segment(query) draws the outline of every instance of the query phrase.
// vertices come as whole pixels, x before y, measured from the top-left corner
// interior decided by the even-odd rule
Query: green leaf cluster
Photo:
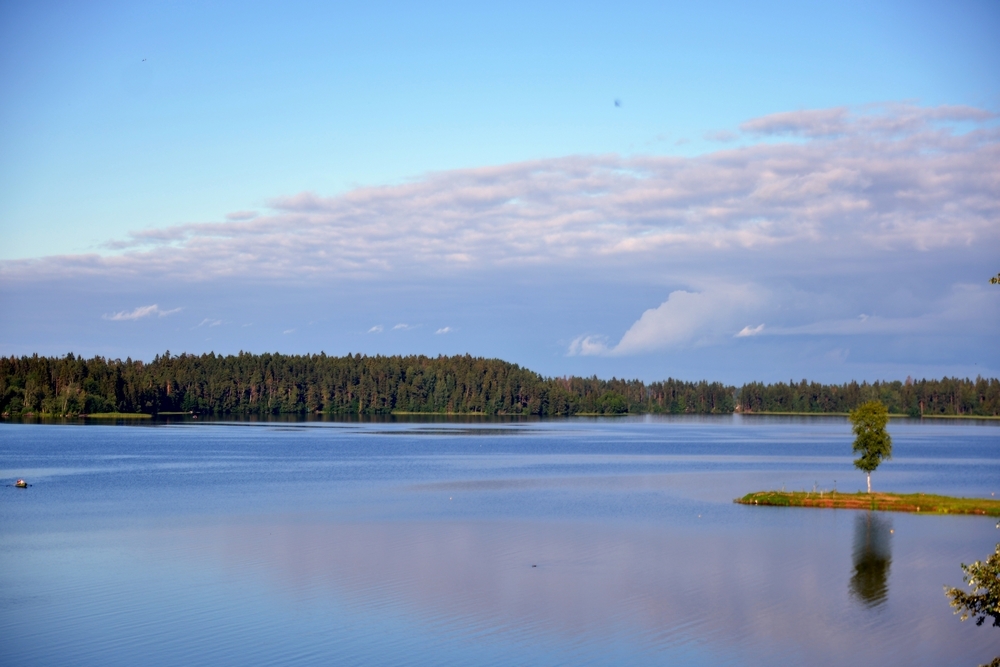
[[[882,460],[891,458],[891,438],[885,429],[889,419],[887,407],[878,401],[868,401],[850,412],[849,418],[852,424],[852,430],[857,436],[853,444],[853,451],[860,454],[859,458],[853,462],[855,466],[866,473],[870,473],[876,469]]]
[[[963,563],[961,567],[965,574],[963,578],[972,591],[967,592],[957,588],[946,588],[946,593],[951,599],[951,605],[963,621],[974,617],[977,626],[981,626],[987,618],[992,618],[994,627],[1000,627],[1000,544],[997,544],[995,551],[985,562],[977,561],[969,565]]]

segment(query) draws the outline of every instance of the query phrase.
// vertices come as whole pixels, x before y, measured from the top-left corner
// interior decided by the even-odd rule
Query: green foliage
[[[886,405],[890,413],[908,415],[912,417],[933,416],[1000,416],[1000,380],[980,378],[973,380],[946,377],[940,380],[914,380],[866,383],[851,382],[838,385],[824,385],[807,381],[769,384],[751,383],[744,385],[738,392],[738,410],[743,413],[767,412],[832,413],[846,413],[867,401],[878,400]]]
[[[852,430],[857,436],[853,444],[853,451],[862,455],[853,463],[857,468],[869,474],[875,470],[883,459],[891,458],[891,438],[885,429],[888,422],[888,411],[885,405],[878,401],[869,401],[859,406],[851,412],[849,418],[852,424]]]
[[[998,273],[997,276],[992,277],[989,282],[992,284],[1000,284],[1000,273]]]
[[[311,414],[342,415],[367,415],[400,412],[455,414],[555,416],[581,414],[677,413],[732,413],[736,388],[718,383],[669,380],[648,384],[635,380],[584,378],[545,378],[531,371],[501,360],[470,357],[374,356],[281,355],[277,354],[219,356],[214,354],[172,356],[168,352],[150,362],[94,359],[30,357],[0,359],[0,413],[9,416],[108,413],[148,413],[186,412],[221,415]]]
[[[976,625],[981,626],[988,617],[993,618],[993,627],[1000,627],[1000,544],[997,544],[995,551],[985,562],[977,561],[970,565],[962,564],[961,568],[965,573],[963,579],[971,589],[969,593],[957,588],[946,588],[946,593],[951,599],[951,606],[955,608],[955,613],[960,615],[962,621],[972,618],[976,618]]]
[[[402,412],[558,416],[581,414],[720,414],[764,412],[847,412],[867,400],[882,400],[894,412],[931,415],[1000,415],[1000,381],[951,379],[867,384],[823,385],[812,383],[749,384],[739,388],[716,382],[689,382],[671,378],[650,384],[636,380],[571,377],[549,378],[501,360],[459,356],[447,357],[403,356],[241,354],[226,356],[211,354],[173,356],[168,352],[149,362],[96,357],[86,360],[70,354],[60,358],[34,356],[0,358],[0,414],[10,416],[182,412],[223,415],[306,414],[363,415]]]

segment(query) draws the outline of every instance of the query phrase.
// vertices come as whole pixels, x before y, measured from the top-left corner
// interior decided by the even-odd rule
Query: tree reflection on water
[[[851,578],[849,587],[852,595],[869,608],[877,607],[886,601],[888,590],[888,578],[891,562],[891,543],[892,524],[890,520],[872,512],[866,512],[855,517],[853,552],[854,573]]]

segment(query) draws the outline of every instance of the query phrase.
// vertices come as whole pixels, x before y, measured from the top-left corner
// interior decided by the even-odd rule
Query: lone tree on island
[[[879,401],[870,401],[861,405],[850,413],[849,418],[852,424],[852,430],[857,436],[853,444],[853,451],[861,454],[859,458],[854,461],[854,465],[867,474],[868,493],[871,493],[870,475],[878,466],[882,459],[891,459],[891,438],[885,429],[888,422],[888,409]]]

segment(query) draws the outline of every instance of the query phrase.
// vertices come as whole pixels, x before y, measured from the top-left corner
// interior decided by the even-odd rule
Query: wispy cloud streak
[[[764,323],[754,327],[747,325],[734,336],[738,338],[755,336],[761,334],[765,327]]]
[[[115,313],[102,315],[103,319],[114,321],[132,321],[141,319],[155,315],[161,317],[167,316],[181,311],[182,309],[178,308],[167,310],[160,309],[157,304],[138,307],[131,311],[122,311]]]

